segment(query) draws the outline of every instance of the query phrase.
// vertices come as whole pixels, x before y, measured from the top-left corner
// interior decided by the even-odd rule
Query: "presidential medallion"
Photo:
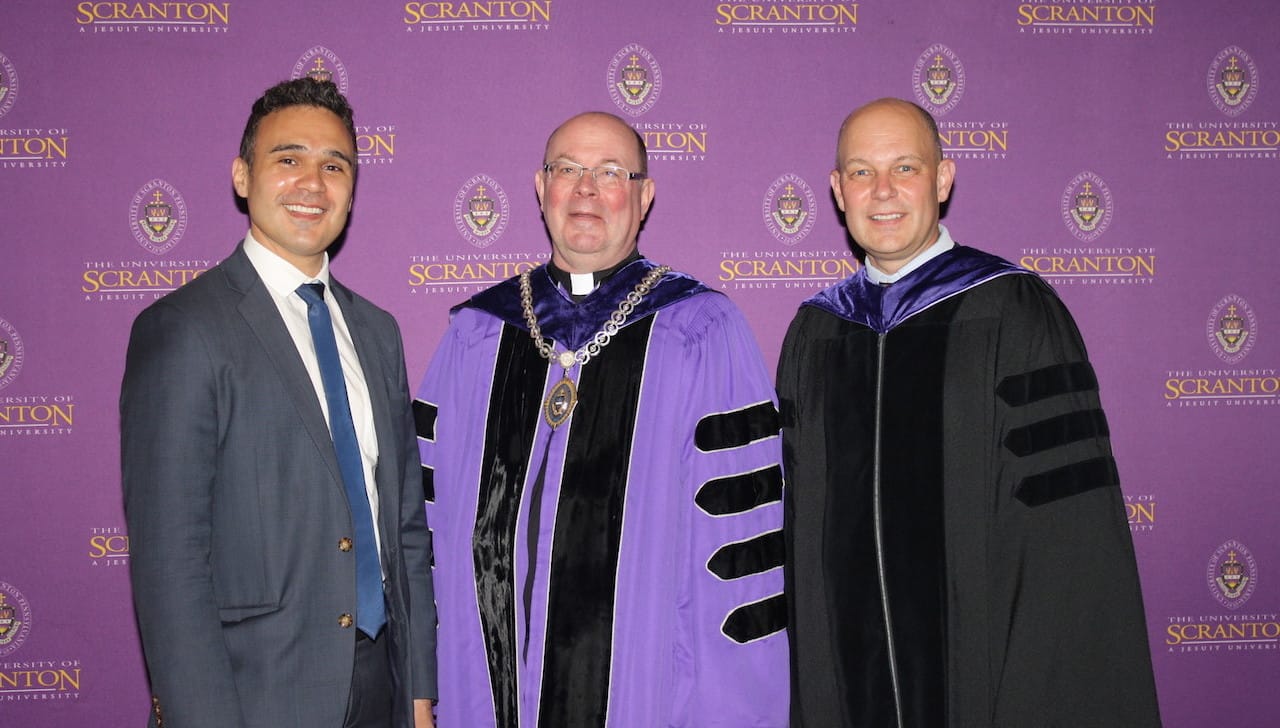
[[[553,346],[544,339],[534,311],[528,270],[519,275],[519,288],[521,308],[532,339],[539,354],[548,361],[560,365],[564,370],[562,378],[552,389],[543,402],[544,419],[553,429],[557,428],[569,418],[578,401],[576,386],[570,378],[569,371],[575,364],[585,367],[609,342],[652,288],[671,269],[664,265],[650,269],[632,291],[625,296],[603,326],[581,347],[575,351],[563,351],[556,353]]]
[[[554,386],[544,402],[544,417],[548,424],[554,429],[564,423],[569,417],[577,403],[577,394],[575,385],[566,375]]]

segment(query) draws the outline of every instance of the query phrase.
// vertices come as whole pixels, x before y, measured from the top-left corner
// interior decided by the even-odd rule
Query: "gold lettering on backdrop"
[[[405,14],[403,21],[407,24],[417,24],[425,22],[456,20],[520,20],[532,22],[549,22],[550,18],[552,0],[493,0],[486,2],[409,2],[404,5]]]
[[[155,2],[81,2],[77,7],[77,24],[84,25],[107,21],[196,21],[211,25],[219,24],[228,25],[230,3]]]
[[[721,3],[716,8],[716,25],[732,25],[738,23],[769,23],[774,24],[822,22],[839,25],[857,25],[858,3],[805,3],[782,5],[759,3]]]

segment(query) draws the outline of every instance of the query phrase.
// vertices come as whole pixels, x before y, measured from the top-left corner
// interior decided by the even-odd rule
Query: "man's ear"
[[[646,216],[653,200],[655,196],[656,189],[654,180],[650,178],[646,178],[642,181],[641,194],[641,207],[642,219]]]
[[[241,158],[238,156],[233,159],[231,170],[233,185],[238,196],[242,198],[248,198],[248,189],[249,165]]]
[[[944,159],[939,162],[937,173],[937,195],[939,203],[948,200],[954,180],[956,168],[954,160],[948,159]]]

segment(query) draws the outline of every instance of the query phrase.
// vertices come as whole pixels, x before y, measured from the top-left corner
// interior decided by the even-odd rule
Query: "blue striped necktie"
[[[349,506],[354,532],[356,566],[357,628],[374,638],[386,621],[380,566],[369,500],[366,492],[364,471],[337,347],[331,316],[323,299],[324,283],[308,283],[300,286],[296,291],[307,304],[309,323],[328,407],[330,430]]]

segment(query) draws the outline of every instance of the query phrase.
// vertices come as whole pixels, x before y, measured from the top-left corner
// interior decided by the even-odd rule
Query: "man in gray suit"
[[[249,233],[226,261],[141,312],[132,329],[121,396],[122,466],[134,599],[153,695],[152,725],[173,728],[420,728],[433,725],[430,707],[435,694],[435,613],[430,575],[430,545],[400,335],[393,317],[330,278],[327,250],[346,225],[357,172],[351,108],[333,84],[304,78],[276,85],[255,102],[231,173],[235,191],[248,202]]]

